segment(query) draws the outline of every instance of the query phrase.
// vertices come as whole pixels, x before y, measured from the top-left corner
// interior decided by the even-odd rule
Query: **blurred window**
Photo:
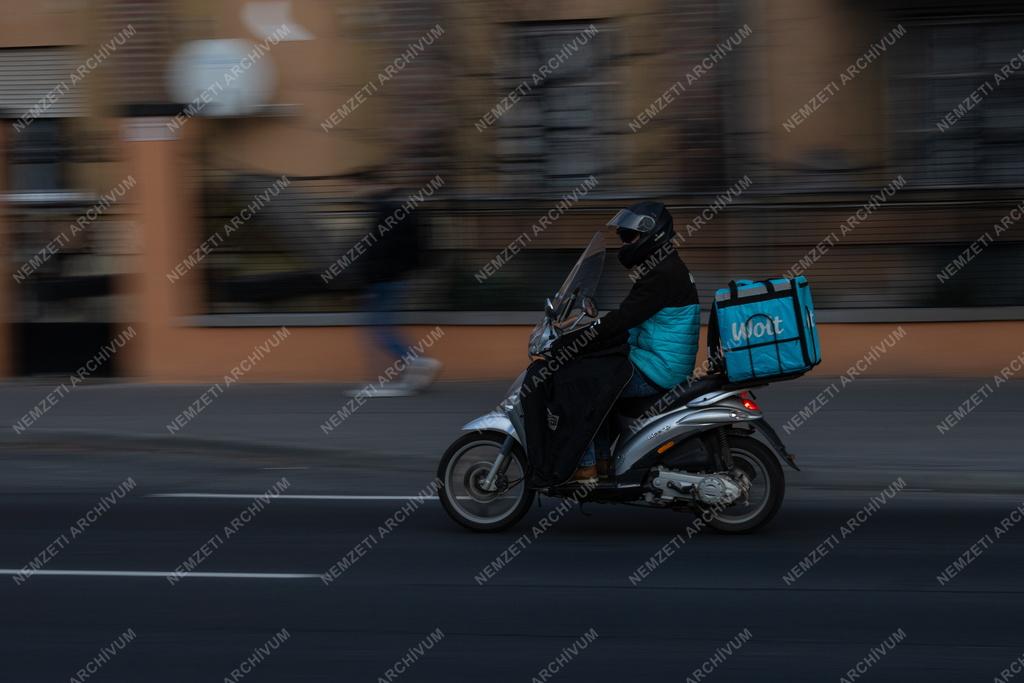
[[[38,119],[18,133],[11,134],[11,146],[9,151],[10,175],[10,190],[16,192],[32,191],[36,192],[62,189],[64,185],[65,167],[69,154],[67,145],[63,144],[62,127],[66,120],[65,119]]]
[[[1020,36],[1024,34],[1024,22],[1012,19],[999,24],[924,25],[912,28],[897,47],[891,95],[897,134],[898,161],[918,183],[932,185],[1020,184],[1024,169],[1024,74],[1013,72],[997,86],[995,76],[1021,49]],[[979,101],[969,100],[975,92]]]
[[[62,189],[63,167],[68,158],[67,141],[63,134],[67,119],[85,115],[86,85],[70,78],[85,55],[82,49],[67,47],[0,48],[0,109],[5,117],[15,120],[9,128],[9,151],[10,189],[14,191],[41,191]]]
[[[500,117],[498,124],[498,156],[503,179],[512,189],[562,191],[577,185],[590,175],[600,173],[613,157],[614,150],[609,128],[612,120],[610,97],[613,85],[609,77],[610,35],[601,26],[596,34],[588,28],[597,24],[570,22],[547,22],[512,25],[511,52],[503,67],[498,102],[511,92],[525,95]]]

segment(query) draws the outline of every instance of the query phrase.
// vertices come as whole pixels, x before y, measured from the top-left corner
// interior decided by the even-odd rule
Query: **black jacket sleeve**
[[[654,274],[636,282],[618,309],[608,312],[601,320],[595,341],[609,340],[619,336],[653,316],[666,305],[670,290],[661,274]]]

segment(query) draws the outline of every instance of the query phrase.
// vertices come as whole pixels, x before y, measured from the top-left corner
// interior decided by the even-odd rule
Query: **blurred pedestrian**
[[[373,217],[370,232],[364,240],[368,247],[362,258],[362,271],[366,286],[364,307],[369,318],[371,339],[376,349],[389,358],[392,364],[403,366],[401,376],[377,389],[373,396],[407,396],[422,390],[431,384],[441,368],[441,363],[437,359],[413,355],[412,346],[395,326],[396,313],[407,290],[409,273],[424,263],[422,252],[426,242],[425,223],[417,207],[403,202],[401,192],[391,189],[372,196]]]

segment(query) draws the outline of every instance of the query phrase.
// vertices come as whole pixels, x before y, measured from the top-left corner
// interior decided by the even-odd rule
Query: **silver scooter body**
[[[714,390],[690,400],[686,405],[644,418],[626,421],[624,433],[618,440],[612,454],[614,475],[618,477],[629,471],[643,458],[661,445],[671,441],[679,443],[699,433],[725,426],[731,426],[746,433],[766,446],[782,461],[795,468],[792,455],[786,451],[759,411],[746,408],[740,396],[743,390]],[[469,422],[462,427],[462,431],[497,431],[510,436],[526,451],[525,427],[521,396],[525,370],[510,387],[506,398],[498,408]]]
[[[641,421],[635,430],[621,436],[612,455],[615,475],[620,476],[630,470],[639,460],[663,444],[670,442],[681,443],[687,438],[708,430],[764,419],[760,412],[746,409],[738,397],[739,391],[729,392],[716,391],[699,397],[683,406]],[[695,401],[714,397],[699,404]]]

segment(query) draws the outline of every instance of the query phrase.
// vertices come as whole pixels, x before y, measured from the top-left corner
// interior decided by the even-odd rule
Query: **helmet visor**
[[[618,212],[606,225],[636,231],[643,233],[649,232],[654,229],[656,222],[654,218],[650,216],[635,213],[626,208]]]

